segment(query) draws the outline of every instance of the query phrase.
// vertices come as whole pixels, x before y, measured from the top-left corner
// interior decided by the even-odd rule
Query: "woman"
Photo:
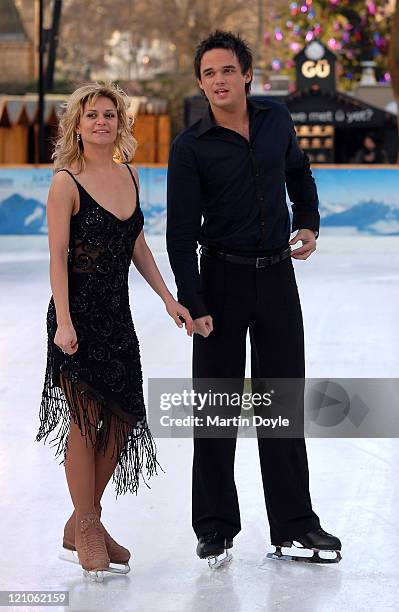
[[[143,395],[139,347],[129,306],[128,273],[131,261],[165,304],[166,310],[180,328],[184,319],[188,335],[192,336],[192,320],[187,310],[176,301],[166,287],[144,238],[143,215],[140,207],[137,171],[129,165],[137,145],[131,133],[132,119],[128,116],[129,99],[116,85],[95,83],[80,87],[70,97],[59,125],[59,135],[53,155],[55,172],[49,192],[47,210],[52,295],[47,313],[48,353],[37,440],[45,439],[56,429],[57,456],[63,453],[66,476],[74,510],[64,529],[63,548],[77,552],[82,569],[96,580],[103,580],[102,570],[129,572],[130,551],[115,542],[100,522],[102,495],[112,474],[117,494],[137,491],[140,475],[145,465],[147,476],[156,473],[156,448],[147,424]],[[125,564],[125,569],[111,569],[110,563]]]

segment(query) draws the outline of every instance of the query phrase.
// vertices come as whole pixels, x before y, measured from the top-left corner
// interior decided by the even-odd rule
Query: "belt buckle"
[[[260,268],[265,267],[263,264],[263,266],[259,264],[260,260],[265,259],[264,257],[262,258],[263,257],[258,257],[256,258],[256,262],[255,264],[256,268]]]

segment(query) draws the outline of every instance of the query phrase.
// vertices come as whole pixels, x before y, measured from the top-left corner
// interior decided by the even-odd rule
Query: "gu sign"
[[[304,62],[301,69],[304,77],[308,79],[312,79],[316,77],[323,78],[327,78],[331,71],[331,67],[329,63],[325,60],[319,60],[316,62],[312,60],[307,60],[309,61]]]
[[[335,91],[335,55],[324,46],[319,41],[315,40],[310,43],[299,53],[295,56],[296,66],[297,90],[305,90],[310,89],[313,85],[317,85],[321,91],[327,92],[331,92]]]

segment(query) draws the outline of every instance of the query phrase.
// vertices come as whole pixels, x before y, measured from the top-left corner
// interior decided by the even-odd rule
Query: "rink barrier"
[[[353,165],[314,165],[312,167],[318,189],[320,202],[321,234],[335,232],[350,234],[393,236],[399,235],[399,213],[398,166],[386,165],[365,166]],[[0,235],[47,235],[46,210],[46,200],[53,173],[51,165],[0,165]],[[166,224],[166,192],[167,166],[162,164],[137,164],[140,181],[140,199],[145,218],[145,230],[148,235],[160,236],[165,234]]]

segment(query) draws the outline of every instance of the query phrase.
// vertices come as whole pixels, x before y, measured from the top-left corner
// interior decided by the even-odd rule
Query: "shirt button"
[[[263,220],[261,223],[262,228],[263,227],[265,226],[265,222]]]
[[[260,199],[262,201],[265,199],[261,196]]]

